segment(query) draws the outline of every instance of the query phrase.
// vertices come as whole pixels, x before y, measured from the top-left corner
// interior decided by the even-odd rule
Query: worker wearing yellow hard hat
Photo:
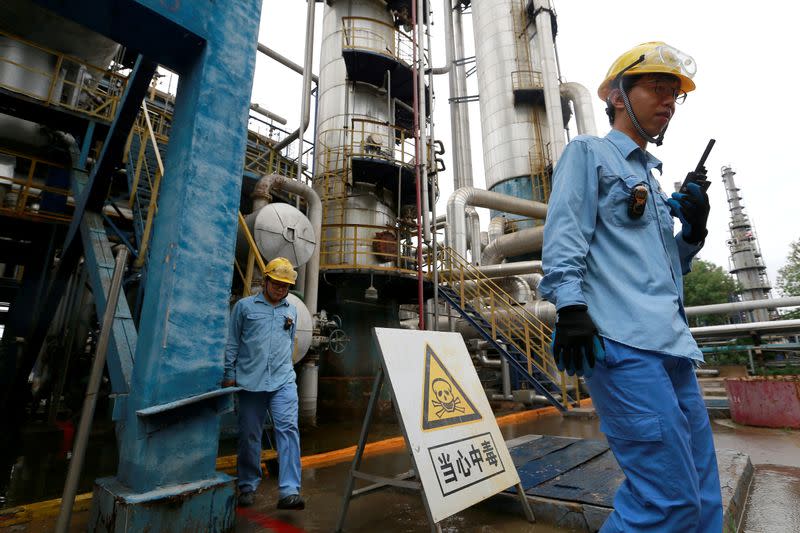
[[[268,262],[264,269],[264,289],[262,293],[239,300],[232,310],[226,347],[223,386],[238,386],[239,443],[237,459],[239,506],[253,505],[261,478],[261,438],[268,411],[272,417],[279,462],[279,483],[277,508],[301,511],[306,505],[300,494],[301,471],[298,420],[298,399],[296,379],[292,358],[295,341],[297,310],[287,299],[288,288],[296,282],[297,274],[289,259],[278,257]]]
[[[616,111],[610,98],[612,91],[617,90],[634,129],[645,141],[661,146],[668,121],[661,130],[654,134],[644,129],[632,108],[629,96],[630,87],[645,74],[664,79],[677,79],[673,101],[677,104],[683,103],[687,94],[695,89],[695,84],[692,79],[696,71],[696,64],[692,57],[659,40],[641,44],[624,53],[616,59],[609,69],[597,92],[598,96],[607,103],[606,111],[613,127]]]
[[[686,194],[665,195],[652,171],[662,169],[662,163],[648,151],[648,143],[660,144],[678,105],[694,88],[695,61],[665,42],[645,42],[616,58],[598,89],[598,96],[605,101],[612,129],[604,138],[580,134],[567,145],[555,168],[544,233],[542,256],[544,275],[539,287],[542,296],[557,306],[552,351],[558,369],[585,377],[604,434],[626,478],[615,494],[614,508],[600,532],[665,531],[717,532],[722,530],[722,510],[718,468],[708,416],[693,369],[704,358],[691,334],[683,308],[682,275],[688,273],[692,259],[702,247],[707,233],[708,197],[697,184]],[[673,216],[681,218],[682,230],[675,236]]]

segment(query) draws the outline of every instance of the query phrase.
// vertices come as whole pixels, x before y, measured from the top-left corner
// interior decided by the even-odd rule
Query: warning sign
[[[422,427],[425,431],[480,420],[481,416],[477,411],[456,380],[455,380],[430,346],[426,346],[425,363],[425,374],[423,382],[423,404]]]
[[[463,339],[459,333],[374,328],[375,336],[380,348],[384,369],[391,385],[393,397],[433,521],[437,522],[519,483],[519,478]]]
[[[493,437],[490,432],[429,448],[430,459],[434,463],[442,495],[446,496],[473,485],[491,477],[505,472],[504,464],[497,454]]]

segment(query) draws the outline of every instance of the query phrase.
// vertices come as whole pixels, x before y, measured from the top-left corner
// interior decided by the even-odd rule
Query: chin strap
[[[661,131],[658,137],[653,137],[646,132],[641,126],[633,110],[626,92],[623,90],[621,80],[618,87],[621,93],[624,105],[627,113],[634,127],[642,138],[648,142],[653,143],[657,146],[661,146],[662,145],[665,133],[669,124]]]

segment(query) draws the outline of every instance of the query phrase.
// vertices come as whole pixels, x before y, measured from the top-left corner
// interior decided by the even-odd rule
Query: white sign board
[[[431,513],[433,521],[437,522],[518,483],[519,478],[461,335],[457,333],[375,328],[374,332],[380,348],[385,368]]]

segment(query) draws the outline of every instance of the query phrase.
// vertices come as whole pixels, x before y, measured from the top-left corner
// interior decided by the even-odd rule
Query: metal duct
[[[557,162],[565,146],[565,137],[558,76],[558,71],[555,58],[554,37],[552,33],[552,25],[553,11],[549,0],[534,0],[535,12],[537,13],[535,17],[536,39],[538,55],[542,70],[545,103],[550,134],[550,154],[553,165]]]
[[[502,181],[531,174],[530,149],[542,140],[537,138],[532,120],[530,106],[515,106],[512,82],[513,73],[519,70],[517,58],[517,45],[513,16],[523,16],[515,0],[482,0],[472,3],[473,21],[477,75],[480,98],[481,126],[486,189],[492,189]],[[520,37],[526,41],[519,46],[527,46],[527,34]]]
[[[524,304],[531,301],[531,289],[527,282],[520,276],[513,276],[501,279],[499,283],[500,287],[516,302]]]
[[[580,84],[575,82],[566,82],[560,84],[560,93],[573,103],[576,119],[578,134],[583,134],[597,136],[596,127],[594,118],[591,93],[587,88]]]
[[[505,234],[505,230],[506,218],[502,216],[498,216],[492,218],[489,224],[487,234],[489,244],[493,242],[498,238]]]
[[[447,218],[449,226],[448,237],[448,245],[464,258],[467,247],[467,241],[465,217],[465,210],[467,206],[482,207],[525,216],[532,218],[542,219],[546,217],[547,208],[546,204],[471,187],[463,187],[453,192],[448,200],[447,209]]]
[[[542,249],[544,226],[537,226],[532,228],[527,228],[520,231],[504,235],[488,245],[481,256],[481,265],[492,265],[501,263],[504,258],[517,256]]]

